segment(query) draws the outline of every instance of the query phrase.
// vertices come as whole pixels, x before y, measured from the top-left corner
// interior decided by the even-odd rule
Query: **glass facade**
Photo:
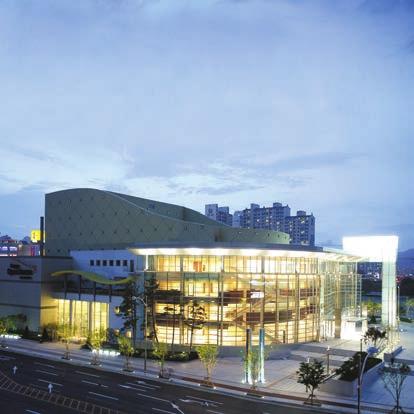
[[[101,329],[108,329],[108,310],[109,306],[107,303],[99,302],[94,302],[74,300],[70,300],[58,299],[58,311],[57,320],[58,324],[69,323],[73,328],[74,337],[81,338],[86,338],[90,332]]]
[[[294,343],[318,340],[322,337],[334,336],[340,333],[341,319],[345,316],[360,316],[360,279],[356,273],[356,264],[352,262],[342,262],[310,257],[270,257],[235,255],[223,256],[157,255],[148,257],[146,279],[155,278],[158,286],[151,316],[159,341],[184,345],[210,343],[222,346],[245,346],[247,328],[251,328],[253,345],[258,343],[259,328],[265,328],[265,344],[280,343]]]

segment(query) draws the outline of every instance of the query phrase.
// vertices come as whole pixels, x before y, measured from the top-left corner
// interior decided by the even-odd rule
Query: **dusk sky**
[[[0,0],[0,233],[22,238],[38,225],[38,218],[44,211],[44,193],[74,187],[95,187],[173,203],[204,211],[204,204],[216,202],[235,210],[247,207],[252,202],[270,206],[274,200],[289,204],[293,212],[300,208],[315,214],[317,244],[338,243],[343,235],[399,234],[401,251],[414,246],[414,1],[410,0],[123,0]]]

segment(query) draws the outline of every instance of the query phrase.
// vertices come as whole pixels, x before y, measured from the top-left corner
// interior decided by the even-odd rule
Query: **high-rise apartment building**
[[[219,207],[218,204],[208,204],[206,205],[205,206],[205,215],[210,218],[217,221],[228,225],[231,226],[233,225],[233,216],[229,211],[229,207]]]
[[[300,245],[311,246],[315,245],[315,218],[313,214],[307,215],[305,211],[301,210],[297,212],[296,216],[289,216],[284,218],[284,227],[282,231],[290,235],[290,243],[296,245]]]
[[[313,214],[307,215],[305,211],[299,210],[296,215],[291,215],[291,211],[290,207],[279,202],[275,202],[271,207],[260,207],[260,205],[251,203],[250,207],[240,211],[235,211],[232,218],[232,223],[233,227],[237,227],[255,229],[265,229],[284,232],[290,235],[290,243],[296,245],[315,246],[315,218]],[[220,207],[216,204],[206,205],[206,216],[215,220],[228,224],[225,220],[225,214],[230,215],[228,207]],[[223,214],[221,217],[219,209],[225,209]]]

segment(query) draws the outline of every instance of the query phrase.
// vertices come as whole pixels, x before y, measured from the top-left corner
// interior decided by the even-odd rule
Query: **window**
[[[90,262],[90,266],[94,266],[94,260],[91,259]]]
[[[116,266],[120,266],[121,261],[120,260],[116,260]]]
[[[128,265],[127,260],[123,260],[123,266],[127,267],[126,266]]]
[[[109,260],[109,266],[114,266],[114,260]]]
[[[107,266],[107,260],[103,260],[102,264],[103,266]]]
[[[101,260],[96,260],[96,266],[100,266],[101,264]]]

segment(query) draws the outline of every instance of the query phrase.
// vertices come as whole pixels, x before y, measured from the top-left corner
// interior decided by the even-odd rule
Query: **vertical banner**
[[[264,371],[265,348],[265,333],[264,328],[260,328],[259,333],[259,341],[260,361],[260,367],[259,382],[263,383],[265,382]]]
[[[251,383],[250,368],[249,356],[251,348],[251,329],[247,327],[246,331],[246,335],[245,354],[245,379],[244,377],[245,383]]]

